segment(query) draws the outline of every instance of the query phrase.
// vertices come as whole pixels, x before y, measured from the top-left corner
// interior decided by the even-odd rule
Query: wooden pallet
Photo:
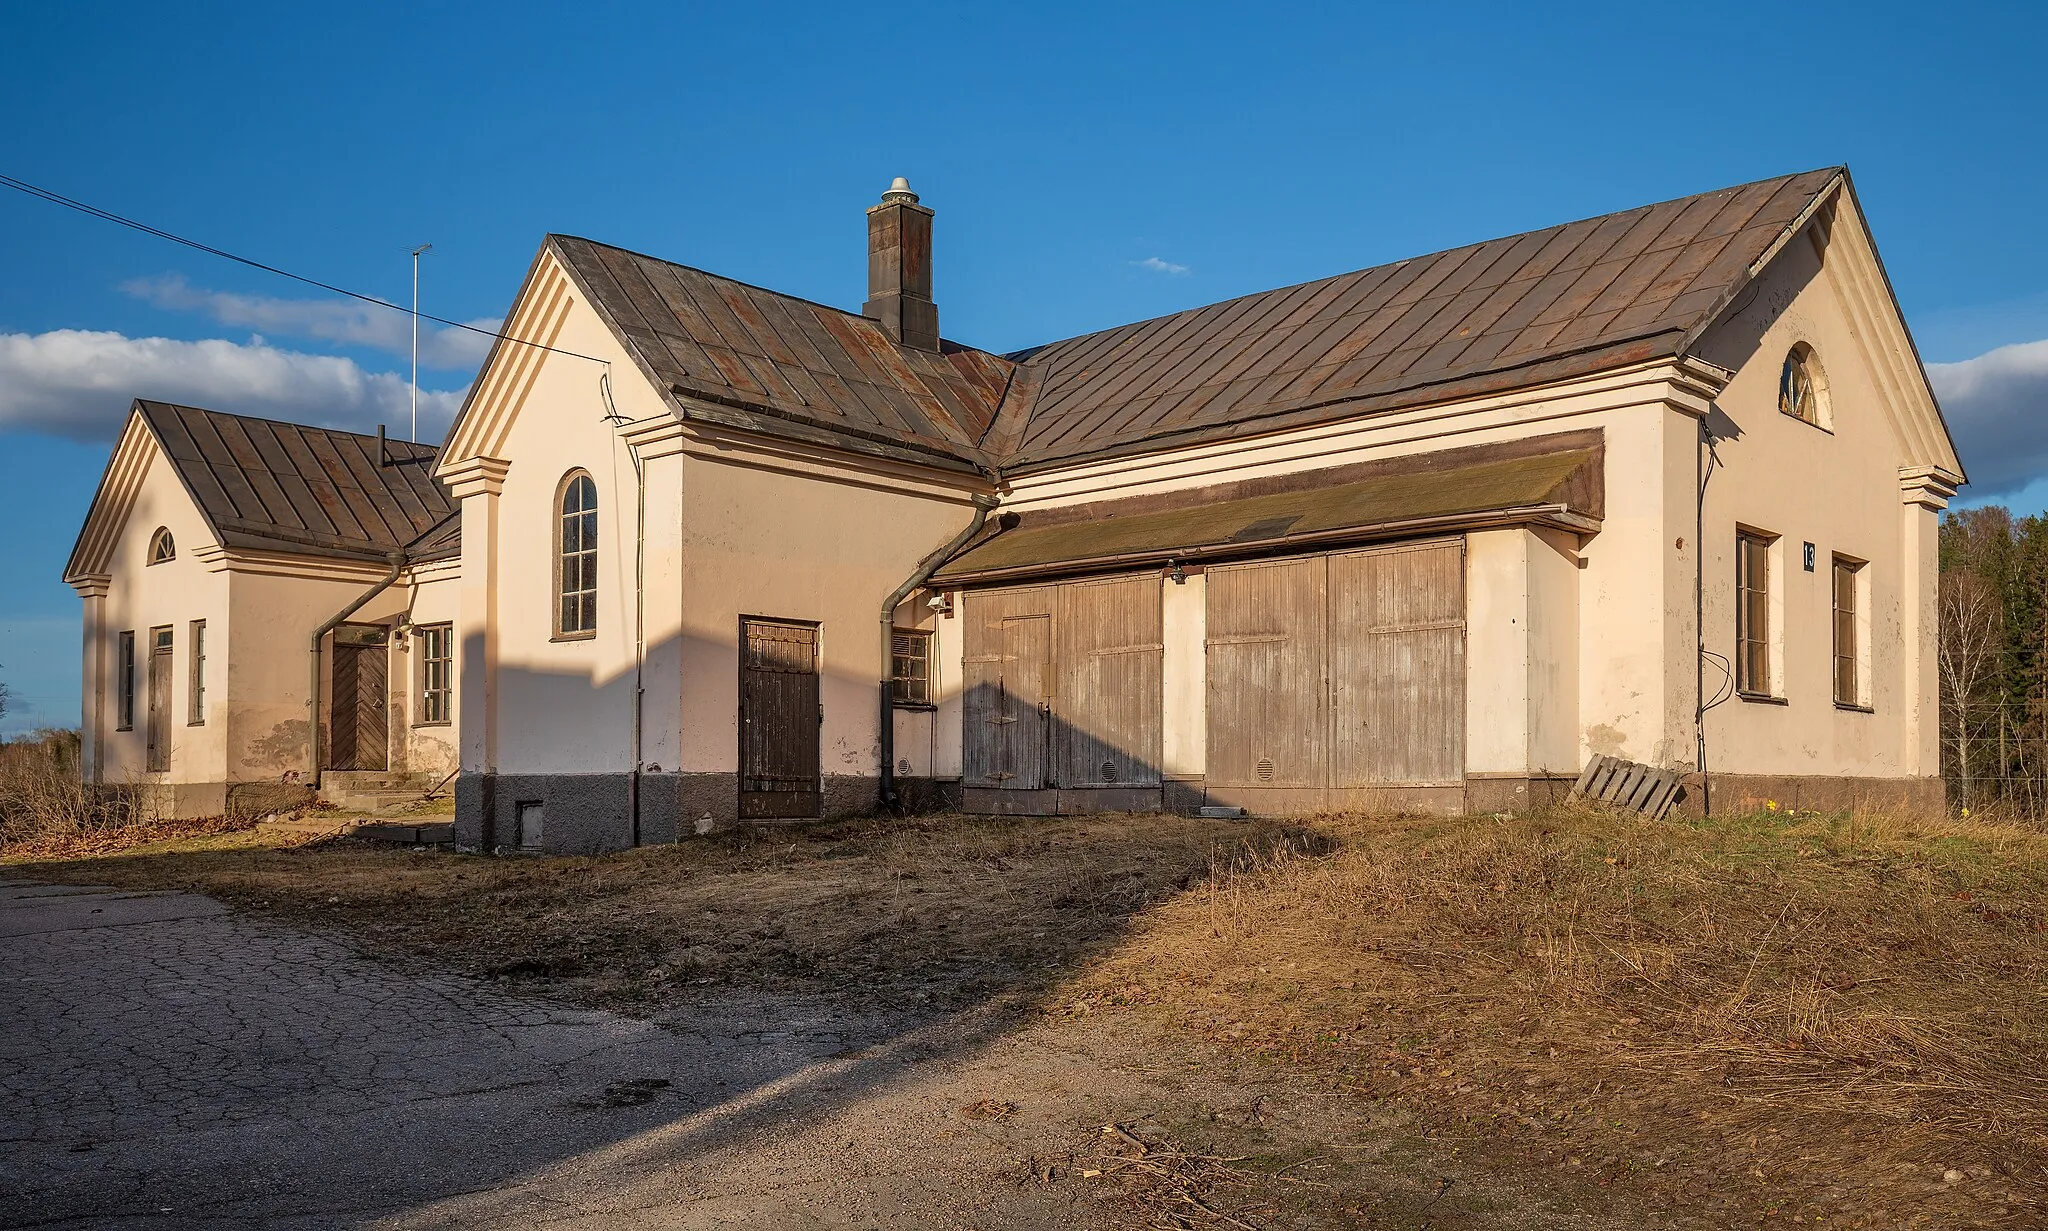
[[[1603,755],[1594,757],[1587,765],[1571,792],[1571,798],[1593,798],[1635,811],[1650,819],[1661,819],[1675,803],[1681,786],[1681,773]]]

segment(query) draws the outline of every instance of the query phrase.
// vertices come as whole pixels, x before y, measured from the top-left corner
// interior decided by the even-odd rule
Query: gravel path
[[[468,979],[394,969],[329,940],[231,913],[204,896],[0,882],[0,1225],[62,1227],[560,1225],[973,1227],[1095,1225],[1089,1201],[1049,1190],[1017,1195],[1015,1182],[986,1183],[1018,1168],[1008,1126],[963,1120],[952,1080],[924,1081],[945,1059],[978,1050],[998,1029],[990,1013],[921,1024],[782,999],[717,996],[662,1024],[532,1001]],[[911,1151],[898,1134],[913,1130],[943,1149]]]

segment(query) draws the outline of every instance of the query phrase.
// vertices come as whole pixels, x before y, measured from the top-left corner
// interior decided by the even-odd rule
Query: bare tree
[[[1997,670],[2003,635],[2003,613],[1998,592],[1987,579],[1973,572],[1957,570],[1940,577],[1938,653],[1943,726],[1954,747],[1965,808],[1974,802],[1971,747],[1985,693]]]

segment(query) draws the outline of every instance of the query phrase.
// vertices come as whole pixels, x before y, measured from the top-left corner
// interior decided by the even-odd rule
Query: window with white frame
[[[417,723],[421,725],[437,725],[450,723],[452,713],[452,626],[448,624],[421,626],[416,630],[415,641],[419,656],[419,692],[420,704]]]
[[[891,701],[895,706],[909,708],[922,708],[932,705],[931,674],[931,653],[932,635],[929,631],[897,629],[892,633],[891,676]]]
[[[1782,413],[1816,426],[1828,427],[1825,379],[1815,352],[1810,345],[1802,342],[1795,345],[1788,351],[1781,370],[1779,406]]]
[[[597,494],[595,484],[587,472],[571,471],[561,483],[557,505],[556,636],[566,638],[581,638],[595,635],[597,612]]]
[[[147,563],[152,565],[167,562],[175,559],[176,553],[174,539],[168,528],[159,527],[154,533],[151,540]]]

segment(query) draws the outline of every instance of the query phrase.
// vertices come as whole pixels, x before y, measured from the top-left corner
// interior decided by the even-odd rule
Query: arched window
[[[561,482],[557,504],[556,635],[564,637],[587,637],[595,634],[597,613],[597,491],[588,472],[571,471]]]
[[[1816,426],[1827,426],[1825,380],[1812,347],[1803,342],[1793,346],[1786,356],[1781,374],[1779,405],[1781,412]]]
[[[155,532],[151,540],[147,562],[151,565],[175,560],[176,552],[173,537],[168,528],[159,527]]]

